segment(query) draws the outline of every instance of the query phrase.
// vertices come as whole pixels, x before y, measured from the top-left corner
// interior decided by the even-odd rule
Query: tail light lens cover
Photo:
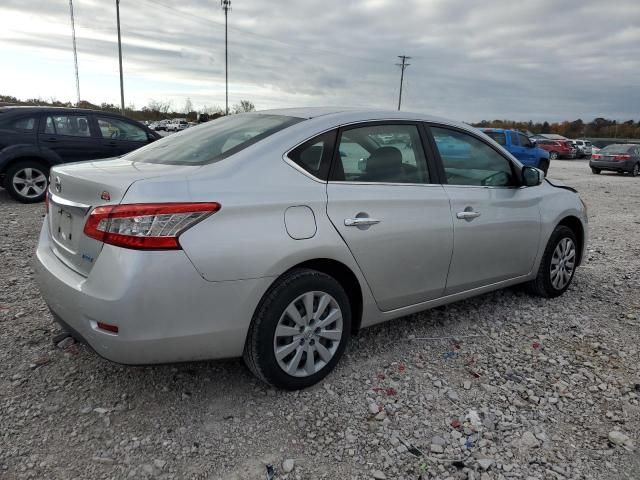
[[[97,207],[90,213],[84,228],[84,234],[99,241],[124,248],[146,250],[162,250],[181,249],[178,239],[179,235],[210,215],[220,210],[221,204],[214,202],[207,203],[161,203],[110,205]]]
[[[613,160],[620,161],[625,161],[630,159],[632,157],[628,154],[619,154],[614,157]]]
[[[599,154],[593,154],[592,157],[592,159],[600,159],[603,157]]]

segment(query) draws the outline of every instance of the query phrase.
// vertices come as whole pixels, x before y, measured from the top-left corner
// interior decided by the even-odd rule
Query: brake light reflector
[[[119,332],[119,328],[118,326],[105,323],[101,322],[97,322],[97,327],[100,329],[108,332],[117,334]]]
[[[632,157],[628,154],[619,154],[621,155],[616,155],[613,159],[613,160],[622,161],[628,160]]]
[[[99,241],[124,248],[150,250],[173,249],[181,249],[177,238],[183,232],[208,216],[220,210],[221,204],[214,202],[209,203],[168,203],[146,204],[132,204],[101,206],[94,209],[89,216],[84,228],[84,234]]]

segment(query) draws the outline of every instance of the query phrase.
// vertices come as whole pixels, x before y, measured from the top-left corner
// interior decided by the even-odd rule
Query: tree
[[[193,111],[193,105],[191,99],[188,97],[186,98],[184,109],[184,113],[188,115],[189,113]]]
[[[550,126],[548,122],[546,121],[545,121],[542,126],[541,133],[550,133]]]
[[[241,100],[239,104],[234,105],[232,109],[232,112],[238,114],[236,113],[250,112],[255,111],[255,106],[251,101],[245,100]]]

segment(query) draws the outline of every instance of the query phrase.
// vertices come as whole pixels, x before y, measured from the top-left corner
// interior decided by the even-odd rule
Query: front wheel
[[[48,184],[48,177],[49,173],[48,168],[38,161],[30,160],[23,160],[15,163],[7,169],[5,179],[5,187],[11,196],[18,201],[24,203],[35,203],[44,200]]]
[[[537,277],[527,284],[528,290],[535,295],[547,298],[553,298],[562,295],[568,288],[573,278],[577,264],[578,256],[578,250],[576,237],[573,231],[567,227],[560,224],[553,232],[549,240],[547,245],[539,267]]]
[[[558,156],[558,152],[552,151],[551,153],[550,151],[549,158],[551,160],[557,160],[559,155]]]
[[[639,175],[640,173],[640,164],[636,163],[630,173],[631,176],[635,177]]]
[[[601,173],[601,169],[593,167],[592,166],[591,170],[593,174],[599,174]]]
[[[306,269],[295,269],[281,277],[264,296],[255,312],[247,337],[244,352],[244,360],[251,371],[261,380],[276,387],[291,390],[301,389],[319,382],[333,369],[343,353],[351,333],[351,310],[349,300],[342,286],[333,278],[318,271]]]

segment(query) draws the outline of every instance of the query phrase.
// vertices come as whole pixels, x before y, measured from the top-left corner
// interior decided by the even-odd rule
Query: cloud
[[[535,2],[443,0],[365,0],[281,1],[239,0],[232,3],[229,37],[229,67],[231,104],[245,97],[261,108],[308,105],[353,105],[395,108],[399,86],[398,54],[412,55],[406,74],[402,108],[471,121],[487,118],[542,119],[558,120],[602,116],[624,119],[637,117],[640,107],[640,95],[636,86],[640,68],[637,46],[640,42],[640,1],[618,0],[614,4],[597,0],[540,0]],[[163,0],[121,1],[125,97],[140,107],[151,97],[171,99],[180,106],[189,95],[195,105],[224,103],[224,18],[217,0],[198,0],[178,4]],[[3,24],[0,39],[3,51],[10,52],[2,68],[12,73],[0,80],[1,93],[33,96],[26,91],[46,92],[46,85],[30,85],[25,76],[39,82],[47,73],[37,67],[54,57],[73,79],[68,3],[64,1],[29,1],[5,0],[0,7]],[[82,95],[92,101],[118,102],[116,29],[114,2],[87,0],[74,2]],[[62,83],[46,95],[74,95],[71,80],[68,88]],[[25,67],[23,58],[34,59]]]

